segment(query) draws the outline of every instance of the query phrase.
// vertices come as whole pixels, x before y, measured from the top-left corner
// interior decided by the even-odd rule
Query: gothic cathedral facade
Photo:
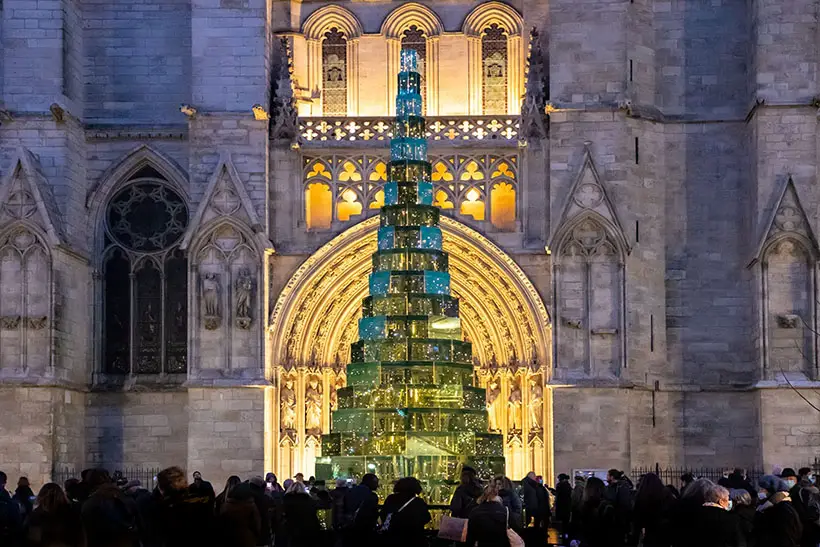
[[[94,465],[112,468],[181,465],[219,482],[230,475],[313,473],[355,342],[384,193],[400,48],[418,52],[434,191],[465,338],[472,343],[477,382],[486,389],[490,430],[502,434],[508,475],[517,480],[531,469],[548,477],[573,470],[646,466],[803,466],[820,450],[818,343],[818,240],[820,221],[817,13],[809,0],[693,3],[649,0],[372,1],[272,0],[7,0],[0,2],[0,423],[0,469],[38,482]]]

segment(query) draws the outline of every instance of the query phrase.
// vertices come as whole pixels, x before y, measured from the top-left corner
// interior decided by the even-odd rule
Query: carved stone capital
[[[21,322],[21,316],[2,316],[0,319],[0,327],[4,330],[13,330],[18,328]]]

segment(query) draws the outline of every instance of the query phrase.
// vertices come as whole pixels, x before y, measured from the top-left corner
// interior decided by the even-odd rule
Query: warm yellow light
[[[480,194],[474,187],[467,192],[466,197],[468,201],[473,202],[477,201],[480,196]]]
[[[305,212],[307,228],[313,230],[330,229],[332,220],[332,194],[329,185],[317,182],[309,185],[305,191],[305,200],[306,208]]]
[[[358,197],[352,189],[349,188],[344,190],[341,195],[342,201],[337,204],[337,218],[341,221],[348,221],[353,216],[360,215],[362,211],[362,204],[358,201]]]
[[[491,220],[493,225],[497,228],[502,230],[511,231],[515,229],[515,225],[516,213],[515,208],[516,192],[510,183],[500,183],[493,186],[491,193]]]

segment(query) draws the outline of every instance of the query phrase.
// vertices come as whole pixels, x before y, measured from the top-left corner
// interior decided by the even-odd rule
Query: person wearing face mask
[[[801,543],[801,547],[816,547],[820,542],[820,491],[814,486],[809,478],[811,474],[811,468],[803,468],[799,470],[797,484],[790,489],[789,494],[794,508],[797,512],[803,527],[803,533]]]
[[[691,537],[689,539],[689,545],[701,547],[746,547],[746,540],[741,530],[739,519],[736,513],[731,512],[732,506],[729,491],[722,486],[711,484],[704,490],[704,503],[694,511],[694,518]]]
[[[788,491],[788,485],[783,479],[773,475],[767,475],[760,478],[758,482],[759,490],[758,495],[759,503],[755,520],[755,535],[759,545],[769,547],[800,547],[803,531],[803,527],[798,513],[793,506]]]

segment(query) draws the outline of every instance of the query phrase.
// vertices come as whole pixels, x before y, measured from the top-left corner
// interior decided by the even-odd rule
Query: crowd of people
[[[741,468],[725,474],[717,483],[688,474],[681,477],[682,489],[666,484],[655,473],[646,473],[635,486],[623,473],[613,469],[609,471],[605,482],[597,477],[575,477],[575,485],[570,484],[568,475],[562,475],[555,489],[555,519],[569,545],[584,547],[618,547],[636,545],[647,547],[817,547],[820,542],[820,497],[811,468],[801,468],[798,473],[788,467],[776,475],[765,475],[753,484]]]
[[[433,538],[426,529],[432,518],[420,481],[410,476],[393,483],[392,493],[380,501],[378,476],[367,473],[357,483],[340,478],[333,489],[300,474],[280,484],[273,473],[244,480],[231,475],[220,494],[196,471],[190,484],[181,468],[171,467],[159,472],[150,491],[140,484],[95,468],[83,472],[80,479],[68,479],[63,486],[46,483],[35,497],[28,480],[20,477],[13,495],[6,491],[7,475],[0,471],[0,547],[378,547],[426,547]],[[546,545],[549,527],[559,530],[556,536],[563,546],[585,547],[817,547],[820,542],[820,497],[811,469],[784,469],[777,475],[765,475],[753,484],[739,468],[716,482],[688,475],[681,477],[683,488],[667,485],[653,472],[641,476],[635,485],[622,471],[610,470],[605,480],[595,477],[559,475],[555,488],[548,488],[535,473],[529,473],[517,486],[504,475],[482,483],[475,470],[465,465],[449,507],[451,517],[467,524],[464,545],[471,547],[516,547],[517,540],[528,545]],[[325,526],[320,522],[319,509],[331,515]]]

